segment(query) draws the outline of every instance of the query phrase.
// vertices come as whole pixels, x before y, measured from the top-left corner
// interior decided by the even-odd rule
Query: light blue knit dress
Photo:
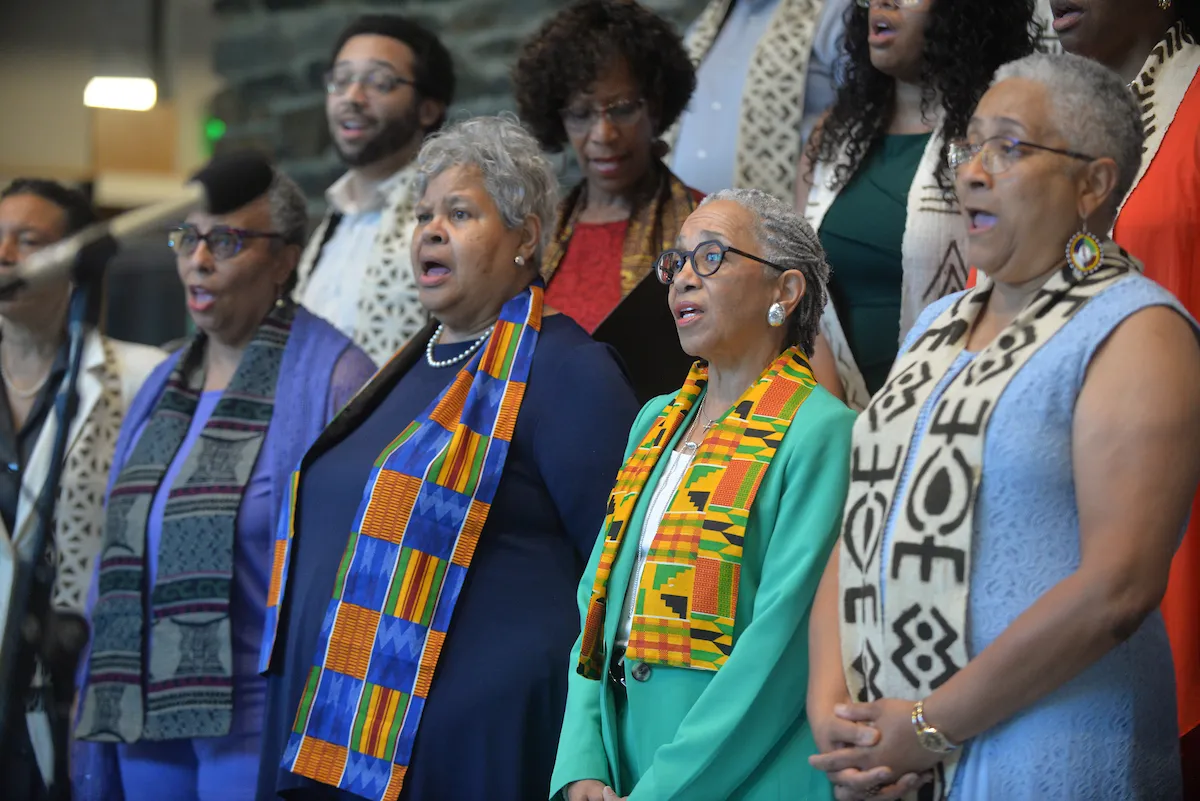
[[[1098,348],[1124,319],[1147,306],[1166,305],[1187,314],[1171,294],[1140,275],[1130,275],[1092,299],[1015,374],[994,410],[985,439],[984,470],[974,521],[968,617],[968,650],[973,659],[1041,596],[1076,570],[1080,562],[1079,526],[1071,453],[1073,412],[1089,363]],[[966,744],[952,788],[951,801],[1117,800],[1174,801],[1182,797],[1173,668],[1170,648],[1161,615],[1156,611],[1122,644],[1040,702]],[[897,497],[903,492],[932,409],[948,384],[976,354],[963,352],[923,406]],[[935,302],[921,315],[901,349],[902,354],[958,295]],[[884,553],[889,554],[895,519],[888,519]],[[886,604],[887,568],[884,564],[883,589]]]

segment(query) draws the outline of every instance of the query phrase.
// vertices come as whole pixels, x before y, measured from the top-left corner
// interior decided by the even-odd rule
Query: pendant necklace
[[[708,431],[714,426],[714,421],[706,414],[707,394],[700,408],[697,418],[703,417],[706,422],[701,432],[700,440],[702,442]],[[689,455],[694,455],[701,443],[690,439],[685,439],[684,444],[685,452]]]

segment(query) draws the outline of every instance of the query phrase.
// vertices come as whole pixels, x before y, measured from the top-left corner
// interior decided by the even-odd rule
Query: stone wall
[[[409,15],[438,32],[455,58],[458,81],[457,100],[450,119],[514,108],[507,76],[520,44],[549,15],[567,5],[566,0],[383,0],[348,2],[332,0],[214,0],[222,31],[216,43],[213,64],[226,86],[212,101],[212,112],[228,125],[222,145],[259,147],[273,153],[287,171],[305,188],[318,211],[323,191],[343,170],[331,148],[324,116],[323,74],[328,65],[330,50],[339,30],[360,12],[391,12]],[[646,5],[672,20],[683,31],[708,0],[641,0]],[[564,178],[572,172],[570,163],[563,159]]]

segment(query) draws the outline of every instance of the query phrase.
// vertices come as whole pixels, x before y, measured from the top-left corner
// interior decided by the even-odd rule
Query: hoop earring
[[[767,317],[770,327],[779,327],[783,325],[785,318],[785,308],[781,303],[775,302],[769,308]]]
[[[1099,240],[1087,230],[1086,219],[1081,223],[1081,230],[1074,235],[1067,244],[1066,251],[1067,260],[1076,279],[1082,280],[1095,271],[1100,265],[1102,258],[1102,249]]]

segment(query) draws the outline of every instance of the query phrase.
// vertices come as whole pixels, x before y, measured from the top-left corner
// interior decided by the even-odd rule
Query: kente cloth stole
[[[723,666],[732,651],[745,529],[756,493],[795,414],[817,383],[798,346],[784,352],[740,398],[729,413],[706,433],[655,534],[639,583],[626,657],[654,664],[714,671]],[[664,409],[618,474],[603,527],[605,538],[585,621],[578,673],[586,678],[599,679],[605,674],[604,632],[610,574],[639,499],[652,471],[706,388],[709,372],[705,363],[696,362],[678,396]]]
[[[473,357],[435,401],[385,449],[375,463],[338,573],[315,658],[281,765],[290,772],[372,799],[394,801],[400,794],[421,717],[452,615],[505,466],[541,326],[544,292],[539,282],[507,303],[485,348]]]
[[[203,355],[207,340],[203,333],[195,337],[176,365],[126,464],[121,468],[109,496],[105,531],[99,555],[98,600],[93,615],[93,646],[77,737],[94,741],[127,742],[223,736],[231,730],[233,699],[230,595],[237,514],[272,417],[277,379],[297,307],[289,303],[274,307],[256,333],[171,488],[164,512],[154,588],[147,587],[146,558],[147,529],[152,502],[192,423],[204,385]],[[148,653],[145,648],[147,592],[150,610]]]
[[[985,439],[990,416],[1010,381],[1035,353],[1059,331],[1087,301],[1141,268],[1139,264],[1110,242],[1103,247],[1104,260],[1095,272],[1080,281],[1066,265],[1053,274],[1025,309],[951,381],[931,410],[928,427],[915,453],[909,452],[924,405],[964,348],[976,318],[987,302],[994,283],[986,278],[945,310],[896,362],[885,385],[854,423],[851,476],[842,527],[839,572],[842,656],[850,696],[859,703],[887,697],[919,701],[950,679],[968,660],[966,634],[974,511],[983,470]],[[919,795],[920,799],[944,799],[952,781],[958,751],[940,765],[935,782]],[[889,519],[895,519],[888,552],[883,554],[882,541]],[[880,590],[886,569],[886,607]]]
[[[675,239],[683,223],[699,203],[690,189],[668,170],[662,166],[659,186],[651,200],[636,207],[632,212],[625,238],[621,261],[621,277],[622,297],[628,295],[649,273],[660,252],[675,247]],[[567,197],[561,207],[555,235],[547,246],[544,259],[543,276],[548,285],[564,258],[584,203],[585,183],[581,182]]]

